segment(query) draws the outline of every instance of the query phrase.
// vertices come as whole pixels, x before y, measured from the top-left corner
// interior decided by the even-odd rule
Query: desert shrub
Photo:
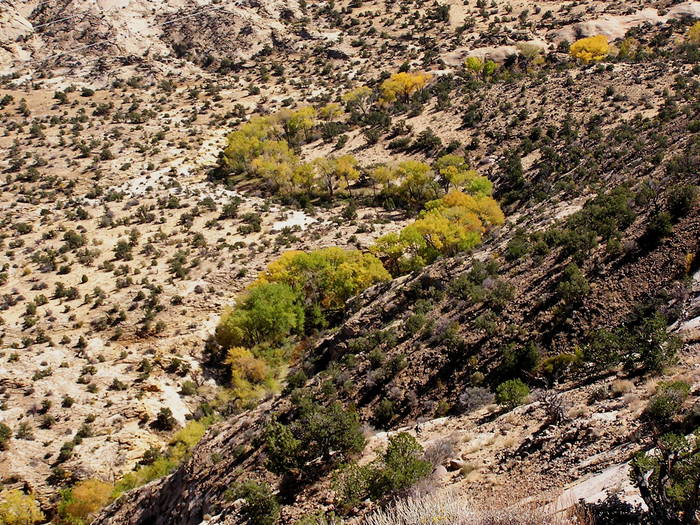
[[[518,230],[515,235],[511,238],[506,246],[506,250],[504,255],[507,261],[517,261],[529,252],[529,242],[527,236],[524,231]]]
[[[16,489],[12,490],[3,490],[0,494],[0,522],[4,525],[30,525],[43,521],[45,517],[36,500],[30,495],[25,494],[19,490]]]
[[[562,353],[545,359],[539,366],[540,372],[551,379],[556,380],[565,375],[568,370],[580,364],[582,360],[582,355],[580,351],[577,351],[573,353]]]
[[[375,500],[406,490],[425,477],[433,470],[430,462],[422,458],[424,450],[412,435],[402,432],[390,437],[387,448],[375,461],[368,465],[360,466],[353,464],[344,465],[334,478],[334,489],[341,505],[346,509],[350,509],[358,504],[362,500],[369,497]]]
[[[558,296],[568,305],[577,304],[581,302],[590,291],[590,284],[580,269],[575,263],[571,263],[564,269],[564,276],[557,287]]]
[[[612,329],[600,329],[593,333],[583,350],[583,358],[597,369],[605,369],[620,363],[624,363],[631,368],[639,367],[646,371],[658,373],[675,361],[676,355],[682,346],[682,340],[668,332],[666,319],[661,313],[653,313],[634,322]]]
[[[512,409],[522,404],[530,393],[528,386],[519,379],[512,379],[499,384],[496,390],[496,402],[508,409]]]
[[[241,508],[241,513],[248,521],[251,525],[272,525],[278,522],[280,510],[280,506],[268,484],[251,481],[247,481],[233,488],[234,497],[238,499],[243,499],[244,502]]]
[[[12,431],[10,427],[4,423],[0,423],[0,450],[4,451],[9,448],[9,442],[12,437]]]
[[[374,421],[379,428],[387,428],[390,422],[395,416],[395,411],[394,402],[388,399],[383,399],[377,406],[374,411]]]
[[[681,411],[682,406],[689,394],[690,390],[690,385],[682,381],[674,381],[670,382],[661,382],[658,386],[656,392],[649,402],[645,410],[645,414],[655,422],[662,425],[666,424]]]
[[[408,433],[402,432],[391,437],[386,450],[382,455],[371,477],[370,486],[370,494],[375,498],[380,498],[387,494],[394,493],[408,488],[429,474],[433,470],[430,462],[422,459],[423,449],[414,437]]]
[[[571,521],[560,513],[554,514],[545,510],[535,509],[528,507],[511,507],[501,510],[477,510],[466,505],[463,497],[456,493],[443,491],[420,497],[411,497],[395,501],[389,506],[375,511],[360,521],[360,525],[411,525],[428,523],[436,525],[571,525]]]
[[[333,512],[328,513],[318,512],[317,513],[306,515],[294,522],[294,525],[343,525],[344,522]]]
[[[312,402],[304,401],[295,420],[287,425],[274,420],[266,427],[265,436],[267,459],[266,467],[272,472],[280,474],[288,473],[302,477],[311,473],[304,471],[305,464],[318,458],[325,464],[344,460],[350,454],[361,451],[365,442],[358,415],[354,409],[344,407],[338,401],[326,407]]]
[[[161,407],[154,422],[154,426],[158,429],[165,431],[169,431],[173,429],[177,426],[177,421],[174,417],[170,408],[166,407]]]
[[[454,457],[456,452],[455,447],[457,443],[456,438],[450,436],[438,439],[434,441],[427,446],[422,457],[431,464],[433,468],[443,464],[447,460]]]
[[[546,236],[551,243],[561,246],[563,255],[572,255],[577,262],[583,261],[589,252],[597,245],[598,237],[605,241],[625,230],[633,223],[636,215],[630,204],[634,199],[634,195],[627,186],[621,185],[606,193],[601,193],[586,203],[582,209],[569,217],[566,221],[563,229],[559,231],[550,230]]]
[[[687,215],[690,211],[698,196],[698,187],[693,185],[683,184],[672,187],[670,191],[667,200],[667,206],[672,218],[676,221]]]
[[[502,358],[498,370],[499,376],[503,379],[507,379],[514,378],[535,370],[539,362],[540,356],[540,351],[536,344],[531,342],[522,346],[514,344],[507,345],[500,350]]]
[[[632,461],[630,476],[648,507],[652,522],[667,525],[696,522],[696,517],[700,509],[700,494],[697,489],[700,479],[700,435],[697,429],[690,437],[674,434],[666,434],[657,439],[656,448],[649,452],[639,452]]]
[[[82,525],[90,522],[92,517],[110,501],[114,489],[113,485],[101,481],[96,479],[90,479],[79,482],[70,489],[63,491],[61,495],[62,499],[58,506],[58,512],[61,519],[72,525]]]
[[[665,211],[661,211],[653,214],[648,221],[645,233],[645,240],[653,246],[663,238],[669,236],[673,230],[672,217],[670,213]]]
[[[603,500],[590,503],[581,500],[576,507],[576,515],[581,517],[583,522],[589,525],[652,525],[647,512],[644,510],[640,504],[633,505],[622,500],[616,495],[610,494]]]
[[[459,397],[459,406],[464,412],[469,413],[479,409],[494,402],[495,398],[494,394],[486,388],[482,387],[467,387]]]

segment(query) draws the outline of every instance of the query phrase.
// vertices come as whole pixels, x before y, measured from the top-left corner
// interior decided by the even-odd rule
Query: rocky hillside
[[[391,436],[404,430],[414,434],[426,451],[446,447],[433,473],[432,488],[452,487],[473,504],[492,506],[500,501],[535,500],[569,506],[575,494],[593,499],[619,487],[631,501],[640,501],[627,480],[625,461],[651,444],[654,433],[644,412],[660,377],[628,365],[606,369],[595,362],[601,335],[615,329],[653,339],[661,336],[647,331],[660,315],[685,342],[676,366],[666,369],[662,380],[684,380],[697,392],[697,368],[700,217],[697,203],[675,222],[669,235],[658,238],[655,223],[668,207],[677,184],[697,183],[697,135],[691,131],[698,114],[691,104],[698,85],[680,80],[687,65],[621,64],[600,71],[551,71],[544,80],[522,79],[478,91],[483,118],[461,127],[452,111],[430,106],[426,114],[405,120],[417,128],[427,121],[444,142],[487,137],[486,151],[494,158],[483,165],[510,212],[508,224],[472,254],[438,262],[421,271],[372,288],[352,302],[343,324],[313,343],[297,366],[309,378],[305,393],[324,404],[335,400],[357,407],[362,421],[381,431],[369,437],[361,461],[369,461]],[[99,523],[238,523],[242,502],[231,497],[231,487],[251,478],[279,486],[283,523],[291,523],[305,515],[338,507],[329,470],[299,485],[267,472],[263,429],[272,416],[294,419],[297,393],[276,399],[221,425],[194,450],[191,458],[171,477],[127,496],[104,511]],[[488,392],[504,380],[517,375],[532,386],[530,402],[512,412],[496,409]],[[362,153],[364,158],[378,158],[386,142]],[[675,81],[674,102],[661,92]],[[549,130],[545,139],[532,138],[534,129]],[[452,94],[469,93],[458,80]],[[561,101],[561,105],[541,107],[546,98]],[[509,97],[510,102],[499,107],[497,101]]]
[[[78,519],[100,523],[241,523],[251,519],[246,482],[257,482],[283,523],[324,523],[315,514],[362,519],[393,497],[448,493],[475,507],[500,508],[503,502],[534,502],[538,509],[569,508],[580,496],[594,501],[617,489],[631,503],[642,499],[628,479],[628,463],[638,451],[652,447],[663,432],[690,433],[697,425],[700,266],[699,166],[698,45],[691,28],[700,15],[700,2],[632,2],[476,1],[396,4],[357,0],[323,3],[146,1],[51,2],[0,2],[0,143],[3,177],[0,270],[0,474],[1,490],[30,495],[46,517],[67,524],[85,487],[100,493]],[[306,311],[304,327],[277,340],[242,344],[248,378],[241,384],[231,349],[215,331],[227,306],[242,304],[262,273],[287,250],[311,251],[334,246],[377,256],[393,276],[332,309],[324,302]],[[505,214],[505,224],[478,220],[478,241],[451,251],[430,245],[403,269],[380,240],[422,219],[450,190],[492,196]],[[388,445],[408,432],[431,467],[412,487],[379,492],[371,487],[350,504],[338,484],[345,464],[374,467]],[[363,431],[351,448],[276,462],[269,429],[311,427],[317,419],[344,436],[343,424]],[[260,136],[275,147],[239,168],[233,145],[248,122],[272,126]],[[689,385],[676,411],[661,424],[648,414],[670,380]],[[578,56],[568,45],[586,36],[605,39],[605,52],[595,59]],[[390,97],[384,87],[400,72],[424,79],[418,88]],[[457,159],[463,182],[446,181],[442,166]],[[505,400],[499,387],[528,390]],[[338,407],[351,416],[335,427]]]

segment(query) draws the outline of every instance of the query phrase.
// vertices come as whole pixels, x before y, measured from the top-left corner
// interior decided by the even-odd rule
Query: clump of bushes
[[[231,488],[227,491],[230,498],[243,499],[244,502],[240,510],[241,514],[249,521],[246,522],[255,525],[274,525],[278,520],[280,512],[280,505],[268,484],[252,481],[247,481]]]
[[[216,342],[227,351],[226,363],[231,366],[233,386],[239,399],[247,400],[274,386],[274,375],[287,358],[285,344],[291,337],[306,334],[336,323],[340,318],[348,299],[371,285],[390,279],[390,275],[375,256],[355,250],[348,250],[332,247],[307,252],[288,251],[268,267],[238,301],[236,305],[224,311],[216,331]]]
[[[274,420],[267,426],[264,438],[266,446],[267,460],[266,467],[272,472],[300,478],[312,477],[314,469],[306,467],[312,460],[320,460],[323,465],[345,460],[353,453],[359,452],[364,448],[365,440],[358,415],[352,407],[347,408],[337,401],[326,407],[306,399],[302,399],[295,419],[287,424]]]
[[[401,232],[388,234],[378,239],[372,249],[384,262],[394,277],[420,268],[435,261],[440,256],[453,256],[458,253],[469,250],[479,244],[485,231],[504,222],[504,216],[496,201],[487,195],[472,195],[457,190],[453,190],[441,198],[427,203],[425,209],[414,223],[404,228]]]
[[[683,381],[673,381],[671,382],[661,382],[658,386],[654,395],[645,409],[645,413],[651,420],[660,425],[666,425],[679,413],[690,392],[690,385]]]
[[[660,372],[667,366],[673,363],[678,352],[682,346],[682,340],[667,331],[667,319],[661,314],[657,312],[613,329],[600,329],[593,334],[588,343],[584,348],[583,357],[593,367],[601,370],[623,363],[629,368],[641,368],[646,371],[655,372]]]
[[[112,484],[95,479],[88,479],[77,483],[72,488],[61,491],[61,500],[58,506],[58,513],[62,521],[75,525],[84,525],[90,522],[92,517],[101,509],[111,501],[114,488]]]
[[[376,460],[368,465],[362,466],[355,464],[349,464],[342,467],[335,477],[334,489],[342,507],[348,510],[356,506],[359,502],[368,497],[374,500],[379,500],[388,495],[401,493],[432,472],[432,464],[423,458],[423,448],[412,435],[403,432],[390,437],[388,445],[383,454]]]

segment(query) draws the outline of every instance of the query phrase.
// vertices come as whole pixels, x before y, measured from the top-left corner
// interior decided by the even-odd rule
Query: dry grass
[[[634,382],[627,380],[617,380],[612,383],[611,387],[611,391],[614,396],[617,397],[630,392],[634,389]]]
[[[472,510],[466,505],[465,501],[455,494],[446,493],[418,498],[410,498],[396,502],[393,506],[376,512],[363,520],[361,525],[494,525],[576,525],[580,523],[563,516],[554,516],[548,515],[538,509],[527,508],[523,507],[499,510]]]

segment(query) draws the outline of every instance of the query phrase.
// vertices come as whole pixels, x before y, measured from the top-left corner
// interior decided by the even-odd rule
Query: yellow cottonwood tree
[[[414,270],[432,262],[443,254],[449,256],[472,248],[480,242],[483,234],[489,227],[503,223],[504,217],[496,201],[490,197],[482,195],[469,195],[459,191],[453,190],[441,198],[427,203],[426,208],[415,222],[404,228],[399,234],[393,233],[379,238],[372,248],[372,252],[379,256],[393,275],[398,275]]]
[[[333,197],[337,189],[347,188],[351,182],[359,178],[360,173],[357,169],[357,160],[351,155],[346,155],[336,158],[331,157],[314,159],[313,164],[318,175],[319,186],[323,191],[327,192],[330,197]]]
[[[224,163],[236,173],[244,173],[249,169],[251,161],[260,155],[264,142],[274,135],[275,128],[275,124],[272,118],[268,117],[254,117],[248,122],[240,126],[238,130],[229,134],[227,138],[227,145],[223,152],[223,157]]]
[[[399,176],[398,172],[396,168],[388,165],[379,165],[372,169],[369,174],[370,177],[373,182],[373,187],[377,184],[381,185],[382,190],[387,191],[398,178]]]
[[[366,86],[360,86],[342,95],[342,100],[346,103],[348,110],[352,111],[356,109],[360,111],[361,113],[366,114],[371,104],[374,93],[370,87]]]
[[[307,138],[308,133],[314,126],[316,122],[316,110],[311,106],[307,106],[297,110],[291,111],[282,111],[277,114],[288,141],[297,142],[300,134]]]
[[[398,100],[407,102],[414,93],[424,88],[427,84],[431,77],[430,73],[422,72],[411,73],[407,72],[400,72],[392,75],[387,79],[383,81],[380,87],[383,102],[388,103],[392,103]]]
[[[604,59],[609,53],[609,45],[607,37],[603,35],[598,35],[580,39],[579,39],[570,46],[569,51],[572,56],[585,62],[599,61]]]
[[[334,102],[330,102],[324,106],[319,109],[318,114],[320,118],[326,121],[331,121],[339,119],[343,116],[344,112],[340,104]]]
[[[291,149],[286,141],[280,140],[278,141],[270,140],[262,143],[258,149],[258,156],[254,159],[250,161],[250,167],[252,171],[263,178],[270,186],[284,192],[290,192],[293,188],[293,174],[295,167],[298,163],[298,159]]]
[[[249,383],[258,384],[264,381],[269,372],[268,365],[262,360],[255,357],[251,351],[243,347],[236,346],[231,348],[227,352],[225,363],[231,366],[232,378],[234,383],[243,379]]]
[[[391,277],[376,257],[358,250],[348,250],[337,247],[329,247],[308,252],[298,251],[286,251],[262,273],[255,284],[284,283],[303,294],[307,305],[317,305],[324,309],[342,309],[349,298],[368,287],[381,281],[387,280]]]

